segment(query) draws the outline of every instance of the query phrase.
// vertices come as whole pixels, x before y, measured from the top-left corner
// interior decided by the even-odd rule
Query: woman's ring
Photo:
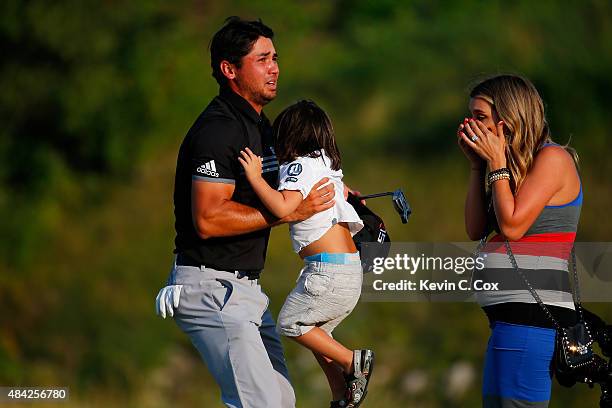
[[[478,136],[475,135],[471,137],[471,139],[474,143],[475,142],[479,139]]]

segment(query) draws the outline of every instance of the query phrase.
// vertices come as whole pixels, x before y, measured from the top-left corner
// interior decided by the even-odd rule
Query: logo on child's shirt
[[[288,175],[291,176],[298,176],[302,171],[302,165],[299,163],[294,163],[290,165],[287,171]]]

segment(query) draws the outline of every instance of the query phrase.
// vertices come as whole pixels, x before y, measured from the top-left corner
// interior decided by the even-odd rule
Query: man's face
[[[254,44],[250,52],[245,56],[242,59],[240,68],[234,67],[234,71],[236,75],[233,80],[239,94],[240,94],[255,107],[260,109],[265,105],[276,97],[277,89],[277,80],[279,75],[279,71],[276,52],[272,40],[265,37],[259,37]]]

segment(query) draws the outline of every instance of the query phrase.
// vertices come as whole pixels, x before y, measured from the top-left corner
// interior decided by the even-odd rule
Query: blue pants
[[[551,393],[552,379],[551,363],[555,346],[555,330],[551,329],[497,322],[496,321],[492,326],[492,331],[488,344],[485,362],[483,384],[483,407],[488,408],[500,407],[507,408],[520,408],[524,407],[543,408],[548,407]]]

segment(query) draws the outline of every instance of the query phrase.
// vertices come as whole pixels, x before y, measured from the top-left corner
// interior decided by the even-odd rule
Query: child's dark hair
[[[320,107],[310,100],[301,100],[288,107],[279,114],[275,120],[273,125],[276,142],[276,155],[280,164],[290,162],[299,157],[322,157],[321,148],[331,161],[331,168],[338,171],[341,167],[341,160],[340,153],[335,141],[334,132],[330,118]]]

